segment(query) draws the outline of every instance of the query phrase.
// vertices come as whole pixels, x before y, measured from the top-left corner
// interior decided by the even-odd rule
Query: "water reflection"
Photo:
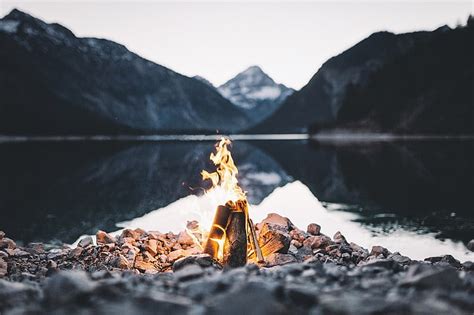
[[[350,223],[359,227],[346,233],[348,238],[365,246],[364,235],[389,236],[400,232],[409,233],[406,240],[422,234],[427,244],[444,238],[468,242],[474,235],[474,218],[470,198],[474,180],[474,143],[469,141],[417,142],[397,142],[361,144],[323,145],[305,140],[289,141],[235,141],[232,151],[240,171],[242,187],[248,191],[251,204],[259,204],[276,188],[297,180],[328,207],[330,213],[336,213],[342,220],[328,226],[316,217],[313,221],[321,223],[328,234]],[[48,241],[55,239],[71,243],[80,235],[93,233],[98,229],[117,230],[116,223],[140,217],[156,209],[165,207],[191,194],[201,195],[200,169],[213,169],[207,160],[214,142],[120,142],[96,141],[92,142],[44,142],[0,143],[0,212],[2,216],[0,228],[16,239],[27,241],[37,240]],[[317,211],[303,202],[300,195],[287,194],[293,210],[313,216]],[[179,215],[161,215],[157,224],[169,227]],[[277,202],[264,212],[285,210]],[[399,236],[400,243],[405,238]],[[405,253],[410,254],[407,246]]]

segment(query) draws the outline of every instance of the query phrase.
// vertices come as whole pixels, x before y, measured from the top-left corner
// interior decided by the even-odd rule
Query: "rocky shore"
[[[0,314],[63,314],[68,312],[86,314],[154,314],[158,313],[187,314],[445,314],[472,314],[474,310],[474,264],[470,262],[461,263],[451,256],[430,257],[421,262],[375,245],[369,250],[347,240],[340,232],[331,238],[321,233],[319,224],[310,223],[305,231],[298,229],[288,219],[275,214],[271,214],[256,226],[259,244],[267,251],[265,262],[258,264],[251,259],[246,266],[233,269],[224,268],[204,253],[198,243],[201,237],[197,221],[189,222],[186,230],[178,234],[126,229],[117,237],[99,230],[95,240],[91,237],[83,238],[75,248],[37,243],[19,246],[0,231]]]

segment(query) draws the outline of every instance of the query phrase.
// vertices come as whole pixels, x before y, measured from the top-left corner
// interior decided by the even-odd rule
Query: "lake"
[[[236,137],[231,149],[239,171],[241,185],[247,192],[254,221],[260,220],[269,212],[276,212],[287,216],[300,228],[305,229],[308,223],[315,222],[322,226],[322,232],[332,236],[338,229],[350,240],[366,247],[380,244],[394,251],[416,258],[445,254],[451,254],[461,260],[474,260],[474,256],[464,245],[474,237],[474,214],[472,200],[474,181],[474,140],[451,140],[320,142],[302,137],[287,137],[283,140],[261,138],[257,141]],[[90,140],[81,139],[30,141],[23,139],[0,142],[0,230],[4,230],[10,237],[21,242],[39,241],[72,243],[83,234],[94,234],[97,229],[112,231],[125,227],[140,226],[146,229],[174,230],[182,228],[198,207],[205,207],[203,191],[210,186],[200,180],[201,169],[213,170],[209,157],[214,141],[204,137],[182,142],[172,138],[151,139],[147,138],[125,138],[118,141],[97,138]]]

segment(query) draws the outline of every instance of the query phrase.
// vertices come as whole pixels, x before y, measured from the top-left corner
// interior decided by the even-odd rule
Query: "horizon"
[[[291,4],[284,2],[262,2],[256,3],[240,2],[208,3],[192,2],[145,2],[131,10],[133,3],[107,1],[103,3],[88,1],[69,3],[40,1],[3,1],[0,10],[2,18],[14,8],[50,23],[58,23],[68,28],[78,37],[93,37],[109,39],[123,45],[140,56],[189,77],[199,75],[218,87],[251,66],[257,65],[276,82],[297,90],[304,87],[324,62],[346,50],[375,32],[384,31],[399,33],[427,30],[431,31],[443,25],[454,27],[465,22],[473,10],[469,2],[409,2],[354,3],[300,2]],[[110,3],[115,3],[114,9],[110,10]]]

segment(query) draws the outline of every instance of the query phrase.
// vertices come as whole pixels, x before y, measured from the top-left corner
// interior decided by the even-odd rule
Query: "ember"
[[[239,186],[237,177],[238,171],[230,152],[227,147],[232,142],[228,139],[222,138],[216,146],[216,153],[211,153],[210,158],[217,168],[216,172],[210,173],[206,171],[202,171],[203,180],[210,179],[213,185],[207,194],[216,194],[220,203],[217,207],[213,221],[209,231],[209,234],[204,246],[204,251],[220,262],[225,266],[234,267],[245,265],[247,261],[247,257],[252,255],[257,257],[257,261],[262,262],[263,258],[257,239],[254,225],[249,217],[248,204],[246,197],[246,193]]]

